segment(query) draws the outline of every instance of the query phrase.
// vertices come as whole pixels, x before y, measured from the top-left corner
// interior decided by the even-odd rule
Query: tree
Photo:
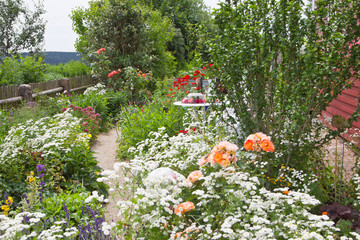
[[[239,142],[243,143],[247,135],[257,132],[261,132],[271,135],[277,147],[277,153],[272,157],[271,162],[278,170],[281,165],[302,167],[307,170],[313,162],[310,155],[316,149],[322,146],[325,142],[339,134],[344,128],[324,134],[324,126],[317,121],[318,116],[324,111],[331,101],[337,97],[343,90],[352,86],[354,80],[360,77],[360,63],[359,59],[360,51],[360,31],[359,24],[360,2],[349,0],[317,0],[315,10],[310,6],[305,7],[301,0],[252,0],[244,1],[236,0],[223,3],[214,20],[220,26],[217,35],[210,38],[209,44],[214,61],[221,69],[221,83],[227,87],[228,93],[227,97],[220,96],[234,111],[236,117],[241,120],[241,126],[237,125],[236,129],[239,134]],[[359,107],[353,114],[349,114],[346,122],[350,125],[359,115]],[[230,117],[229,121],[236,123],[236,119]],[[224,104],[222,110],[228,110]]]
[[[167,73],[172,72],[174,68],[174,59],[170,52],[166,52],[166,44],[173,36],[173,29],[169,19],[161,15],[158,11],[152,10],[148,7],[140,4],[136,1],[126,0],[97,0],[89,2],[89,8],[85,9],[78,8],[72,12],[73,27],[75,31],[79,36],[75,46],[91,64],[99,64],[98,54],[94,54],[97,49],[104,48],[107,50],[100,54],[110,60],[108,67],[103,74],[107,75],[109,71],[130,66],[141,69],[143,71],[153,71],[157,77],[162,77]]]
[[[176,29],[174,38],[168,44],[168,50],[173,52],[179,64],[179,68],[183,67],[192,59],[192,52],[198,48],[199,32],[199,25],[203,23],[208,27],[210,27],[210,15],[208,10],[203,1],[204,0],[170,0],[166,1],[160,0],[141,0],[146,4],[160,11],[163,15],[168,17],[173,23]]]
[[[35,53],[41,50],[42,44],[44,40],[45,23],[41,17],[45,13],[42,1],[40,0],[34,7],[35,10],[31,10],[25,6],[23,0],[0,0],[0,56],[3,56],[7,57],[13,54],[18,54],[21,50],[26,50],[32,53]]]

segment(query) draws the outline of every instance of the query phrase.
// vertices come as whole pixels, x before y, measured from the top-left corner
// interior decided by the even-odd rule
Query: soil
[[[116,161],[116,151],[118,147],[117,139],[119,138],[120,134],[116,128],[112,128],[107,132],[99,134],[93,146],[92,145],[92,150],[96,153],[93,155],[97,158],[98,162],[98,166],[105,170],[114,170],[113,166]],[[116,202],[120,199],[110,191],[108,197],[109,201],[106,205],[105,220],[109,223],[118,221],[119,217],[117,216],[118,210],[116,204]],[[120,179],[120,185],[123,181],[123,178]],[[114,186],[108,186],[111,188]]]

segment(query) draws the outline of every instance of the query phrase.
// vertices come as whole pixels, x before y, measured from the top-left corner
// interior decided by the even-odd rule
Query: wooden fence
[[[58,92],[62,92],[66,90],[70,93],[73,92],[86,89],[88,87],[93,85],[94,81],[89,74],[82,76],[64,79],[54,80],[45,82],[35,83],[30,83],[32,93],[32,97],[36,97],[38,95],[47,95],[54,94]],[[17,102],[24,100],[24,97],[20,90],[22,85],[12,85],[8,86],[4,86],[0,87],[0,104],[3,104]]]

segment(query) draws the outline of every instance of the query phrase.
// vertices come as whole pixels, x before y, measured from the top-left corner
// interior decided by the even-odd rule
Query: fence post
[[[32,94],[32,89],[31,85],[27,84],[21,84],[18,89],[18,95],[22,97],[24,101],[25,100],[27,102],[33,101]]]
[[[60,87],[64,87],[63,88],[64,93],[66,91],[67,94],[70,94],[70,79],[66,78],[58,80],[58,83]]]

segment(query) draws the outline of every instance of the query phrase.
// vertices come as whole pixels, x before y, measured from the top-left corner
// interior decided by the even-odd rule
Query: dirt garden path
[[[113,166],[116,160],[116,150],[118,147],[117,139],[118,139],[120,133],[118,131],[116,127],[110,130],[106,133],[99,134],[92,149],[95,153],[94,155],[98,161],[98,166],[105,170],[114,170]],[[119,199],[112,195],[113,192],[109,191],[109,202],[106,206],[105,220],[109,223],[113,221],[116,222],[118,219],[117,214],[118,212],[116,203]],[[120,182],[124,181],[120,178]],[[109,186],[110,188],[113,186]]]

